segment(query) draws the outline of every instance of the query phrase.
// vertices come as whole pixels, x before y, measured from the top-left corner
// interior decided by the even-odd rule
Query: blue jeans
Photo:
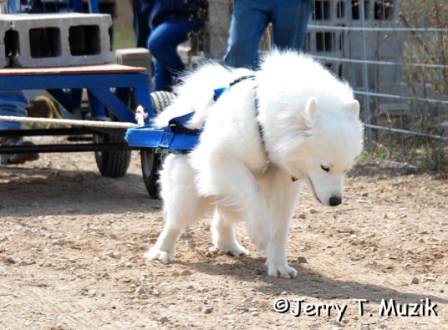
[[[7,116],[27,116],[26,106],[28,103],[22,91],[0,91],[0,115]],[[21,128],[21,124],[17,122],[0,121],[0,130],[6,130],[19,129]]]
[[[264,31],[268,24],[272,22],[273,34],[273,43],[276,48],[281,49],[288,49],[303,50],[305,44],[307,24],[312,8],[311,0],[234,0],[228,43],[228,48],[224,60],[225,64],[234,67],[244,67],[257,68],[259,59],[258,54],[259,44]]]
[[[136,43],[137,47],[146,47],[147,43],[148,35],[150,34],[149,21],[148,23],[149,18],[149,14],[147,10],[142,6],[142,0],[133,0],[133,25],[134,31],[137,41]]]
[[[198,30],[202,25],[198,22],[185,19],[170,19],[153,28],[149,37],[147,45],[152,55],[156,60],[154,64],[154,90],[165,90],[170,91],[175,78],[185,69],[176,49],[179,44],[187,40],[189,32]]]

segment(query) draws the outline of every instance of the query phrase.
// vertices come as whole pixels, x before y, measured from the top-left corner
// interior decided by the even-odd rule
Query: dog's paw
[[[296,269],[292,267],[291,268],[288,264],[280,265],[272,264],[268,264],[268,276],[276,277],[289,278],[296,278],[298,273]]]
[[[166,264],[173,260],[174,258],[174,253],[166,251],[160,250],[158,247],[154,246],[144,254],[144,257],[149,260],[158,260],[163,263]]]
[[[238,243],[239,242],[233,242],[232,244],[224,245],[215,245],[215,248],[227,254],[237,257],[244,256],[249,254],[249,251]]]
[[[226,252],[226,253],[236,257],[244,256],[249,255],[249,251],[245,248],[239,244],[235,244],[222,251]]]

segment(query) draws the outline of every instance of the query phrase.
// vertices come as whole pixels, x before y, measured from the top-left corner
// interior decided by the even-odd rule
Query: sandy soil
[[[142,259],[143,252],[155,241],[163,223],[159,202],[149,200],[141,180],[138,154],[134,155],[129,174],[120,180],[99,177],[92,154],[42,155],[41,160],[21,166],[0,168],[0,329],[132,329],[147,328],[252,329],[295,328],[306,329],[448,329],[448,181],[425,175],[396,175],[378,168],[358,168],[348,180],[345,204],[335,209],[320,206],[306,189],[296,213],[290,236],[290,263],[300,271],[298,278],[291,280],[266,277],[263,259],[245,237],[243,227],[239,232],[245,246],[250,249],[251,256],[236,258],[210,251],[209,219],[197,223],[179,241],[176,261],[168,266]],[[322,308],[319,315],[294,315],[289,312],[281,313],[273,311],[273,301],[280,298],[291,299],[292,307],[296,306],[294,300],[303,299],[304,303],[317,305],[346,304],[347,309],[341,321],[333,308],[329,317]],[[379,315],[381,303],[393,298],[397,303],[414,304],[427,297],[439,316],[400,317]],[[366,299],[364,314],[359,313],[357,299]]]

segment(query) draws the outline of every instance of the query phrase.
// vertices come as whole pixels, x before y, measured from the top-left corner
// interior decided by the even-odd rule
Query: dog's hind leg
[[[155,244],[149,251],[145,253],[145,257],[149,259],[157,259],[164,263],[171,261],[174,257],[175,253],[175,243],[187,226],[191,224],[202,215],[205,208],[205,200],[199,197],[195,187],[193,170],[188,162],[187,156],[179,155],[169,155],[164,162],[160,177],[161,179],[161,194],[164,204],[164,212],[165,222],[164,227]]]
[[[237,220],[238,215],[233,212],[222,207],[217,206],[215,210],[212,223],[212,240],[215,248],[235,256],[247,255],[248,251],[238,242],[236,238],[234,225]]]
[[[226,213],[231,211],[230,215],[225,215],[219,214],[215,216],[214,227],[215,227],[213,240],[216,247],[226,250],[230,247],[235,247],[235,254],[239,254],[240,246],[236,242],[233,230],[228,221],[243,220],[251,224],[255,224],[252,232],[254,235],[249,234],[250,238],[257,237],[257,240],[262,241],[261,237],[265,237],[265,242],[269,236],[262,224],[268,223],[268,210],[266,200],[255,176],[249,168],[238,160],[222,155],[223,153],[210,155],[205,152],[198,153],[193,155],[193,164],[197,171],[197,186],[201,195],[213,197],[215,200],[214,204]],[[255,223],[258,221],[261,225]]]

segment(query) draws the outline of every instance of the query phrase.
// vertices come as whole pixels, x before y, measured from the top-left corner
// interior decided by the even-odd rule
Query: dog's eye
[[[330,168],[326,166],[322,165],[321,164],[321,169],[326,172],[329,172],[330,170]]]

